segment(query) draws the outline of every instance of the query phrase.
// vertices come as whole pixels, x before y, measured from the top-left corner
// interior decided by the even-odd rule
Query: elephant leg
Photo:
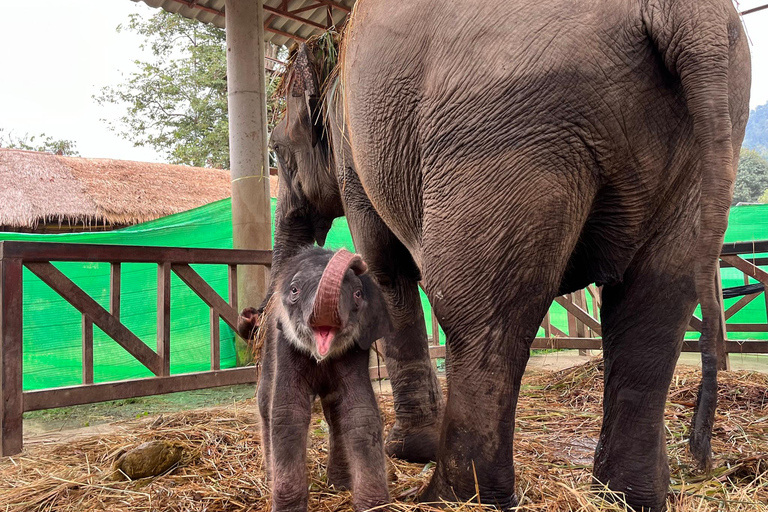
[[[494,505],[504,510],[515,505],[514,487],[513,446],[515,411],[522,378],[529,356],[529,348],[550,301],[548,296],[545,300],[533,300],[524,308],[515,308],[508,302],[502,307],[488,303],[484,308],[468,307],[464,310],[457,307],[455,313],[444,312],[447,307],[438,307],[438,316],[446,333],[448,350],[446,364],[449,379],[447,403],[443,420],[436,470],[428,487],[420,498],[421,502],[460,501],[477,500],[483,504]],[[530,290],[540,286],[525,286]],[[518,290],[521,296],[525,296],[523,290]]]
[[[695,292],[692,249],[695,245],[694,226],[685,224],[684,229],[664,230],[664,234],[641,249],[620,283],[603,287],[603,308],[601,312],[605,369],[604,418],[594,462],[594,476],[597,482],[625,495],[627,503],[637,510],[664,511],[669,484],[669,473],[664,425],[664,409],[668,391],[684,335],[697,301]]]
[[[408,251],[377,215],[365,197],[361,197],[361,188],[356,178],[350,178],[345,185],[346,203],[350,205],[347,216],[357,251],[361,253],[379,284],[389,305],[394,327],[392,334],[386,337],[384,351],[385,362],[393,391],[395,416],[396,420],[386,439],[385,446],[388,455],[412,462],[425,462],[435,460],[439,435],[439,423],[443,408],[443,396],[430,355],[423,309],[418,288],[420,273]],[[356,201],[349,198],[355,193]]]
[[[281,367],[275,379],[275,389],[280,391],[272,394],[269,410],[270,414],[270,443],[272,475],[272,511],[277,512],[306,512],[308,505],[308,490],[306,457],[309,425],[311,417],[311,393],[302,374]]]
[[[273,387],[274,387],[274,356],[273,351],[268,340],[263,356],[263,362],[258,384],[257,393],[257,401],[261,423],[261,439],[263,460],[263,464],[267,481],[271,484],[273,471],[271,457],[271,425],[270,416]]]
[[[362,352],[354,355],[355,370],[346,374],[337,390],[327,396],[323,406],[328,406],[328,417],[332,425],[331,432],[335,432],[339,443],[343,449],[353,496],[353,509],[357,512],[373,509],[379,510],[390,501],[387,483],[386,463],[383,445],[383,430],[381,417],[368,373],[368,354]]]
[[[448,396],[442,426],[436,470],[427,488],[419,499],[423,502],[460,501],[472,500],[506,509],[515,505],[515,480],[513,464],[513,446],[515,411],[522,378],[529,356],[529,348],[560,283],[567,260],[578,236],[580,217],[570,218],[563,213],[564,202],[541,201],[536,204],[518,206],[519,211],[505,215],[503,209],[460,198],[461,204],[478,206],[473,211],[455,215],[460,219],[477,219],[479,226],[496,226],[499,232],[490,236],[481,234],[466,226],[440,226],[449,236],[436,236],[427,240],[425,262],[425,287],[447,338],[447,358]],[[544,230],[530,219],[542,218],[537,212],[553,212]]]
[[[416,281],[401,278],[385,289],[385,294],[391,297],[388,304],[398,304],[393,310],[396,317],[394,334],[386,337],[384,351],[385,361],[393,391],[395,416],[396,420],[387,437],[385,445],[387,454],[407,461],[420,463],[436,460],[440,422],[443,406],[443,398],[433,363],[430,358],[424,316]]]
[[[343,443],[343,433],[340,429],[339,422],[335,420],[332,411],[338,399],[335,394],[323,396],[321,400],[324,415],[329,428],[329,439],[328,456],[326,468],[327,480],[328,484],[340,490],[347,490],[352,488],[349,468]]]

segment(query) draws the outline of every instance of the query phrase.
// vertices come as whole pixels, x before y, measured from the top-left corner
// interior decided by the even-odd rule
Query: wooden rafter
[[[768,9],[768,4],[764,4],[764,5],[759,6],[739,12],[742,16],[745,15],[760,11],[766,9]]]
[[[351,13],[351,8],[345,6],[335,1],[331,0],[317,0],[318,2],[327,6],[332,7],[338,9],[347,13]]]
[[[200,5],[188,0],[171,0],[181,4],[191,9],[195,9],[210,13],[219,16],[224,17],[225,15],[223,11],[219,11],[215,9]],[[290,39],[293,39],[299,42],[303,42],[307,40],[297,35],[266,26],[263,29],[268,32],[283,36]],[[320,29],[325,29],[325,27],[318,24]],[[302,24],[307,20],[301,20]]]
[[[316,3],[314,4],[310,4],[310,5],[299,8],[298,8],[288,11],[293,14],[298,14],[303,12],[310,11],[320,8],[324,7],[324,4],[320,3]]]
[[[313,27],[317,28],[321,30],[325,30],[326,26],[308,19],[301,17],[297,15],[292,12],[283,10],[279,8],[271,7],[264,4],[263,8],[265,12],[268,12],[277,16],[292,20]]]

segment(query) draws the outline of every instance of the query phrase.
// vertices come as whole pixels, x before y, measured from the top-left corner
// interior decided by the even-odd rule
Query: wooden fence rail
[[[256,374],[254,366],[220,370],[219,317],[234,330],[237,322],[237,265],[271,265],[271,251],[256,251],[23,242],[0,242],[0,335],[0,452],[0,456],[18,453],[22,448],[22,412],[151,395],[255,382]],[[82,385],[30,391],[22,391],[22,274],[24,266],[82,314]],[[170,316],[171,273],[176,275],[210,307],[210,343],[211,371],[170,376]],[[153,350],[120,321],[121,263],[153,263],[157,265],[157,350]],[[93,325],[98,327],[151,372],[155,377],[94,384],[93,357]],[[51,263],[52,261],[110,262],[109,310],[105,309]],[[224,299],[192,268],[190,264],[219,264],[228,266],[228,302]]]
[[[22,450],[22,416],[24,412],[105,401],[239,384],[253,383],[257,377],[253,366],[221,370],[220,365],[219,318],[234,330],[237,319],[237,265],[271,265],[271,251],[257,251],[24,242],[0,241],[0,456],[16,454]],[[22,391],[22,275],[24,266],[82,314],[82,384],[50,389]],[[170,278],[172,273],[176,275],[210,307],[210,341],[211,367],[208,371],[170,376]],[[544,337],[535,339],[532,348],[599,350],[601,346],[601,327],[598,313],[602,305],[600,290],[591,286],[584,290],[554,299],[566,310],[568,322],[567,333],[552,325],[549,314],[542,323]],[[156,350],[151,349],[120,321],[121,263],[153,263],[157,265],[157,331]],[[113,382],[94,383],[93,366],[93,328],[95,324],[151,372],[153,377]],[[50,262],[106,262],[110,264],[110,285],[108,310],[100,305]],[[768,273],[758,267],[768,264],[768,257],[746,259],[745,255],[768,253],[768,241],[726,245],[721,257],[721,268],[733,267],[743,272],[745,285],[752,278],[768,288]],[[218,264],[228,266],[228,300],[224,299],[192,268],[191,264]],[[723,353],[768,353],[768,341],[724,340],[718,345]],[[727,320],[766,291],[756,286],[723,312],[722,321]],[[430,354],[433,359],[445,358],[446,350],[439,340],[439,324],[433,314],[431,319],[433,334],[430,344]],[[727,332],[768,332],[768,321],[764,324],[727,324]],[[386,367],[374,365],[370,368],[371,378],[387,377]],[[697,351],[697,341],[684,341],[683,351]],[[700,328],[700,320],[693,317],[690,330]]]

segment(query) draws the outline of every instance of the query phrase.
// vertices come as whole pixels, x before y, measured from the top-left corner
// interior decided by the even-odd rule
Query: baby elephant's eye
[[[299,290],[296,286],[292,286],[290,290],[290,298],[291,302],[295,302],[298,300]]]
[[[354,293],[354,298],[356,306],[359,306],[362,300],[362,291],[360,290],[356,290]]]

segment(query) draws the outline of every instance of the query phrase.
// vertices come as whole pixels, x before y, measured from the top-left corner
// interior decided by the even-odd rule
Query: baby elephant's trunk
[[[359,255],[351,253],[345,249],[341,249],[331,258],[322,275],[315,297],[309,323],[313,327],[343,328],[342,321],[339,310],[341,287],[347,270],[351,268],[357,276],[366,272],[367,267]]]

